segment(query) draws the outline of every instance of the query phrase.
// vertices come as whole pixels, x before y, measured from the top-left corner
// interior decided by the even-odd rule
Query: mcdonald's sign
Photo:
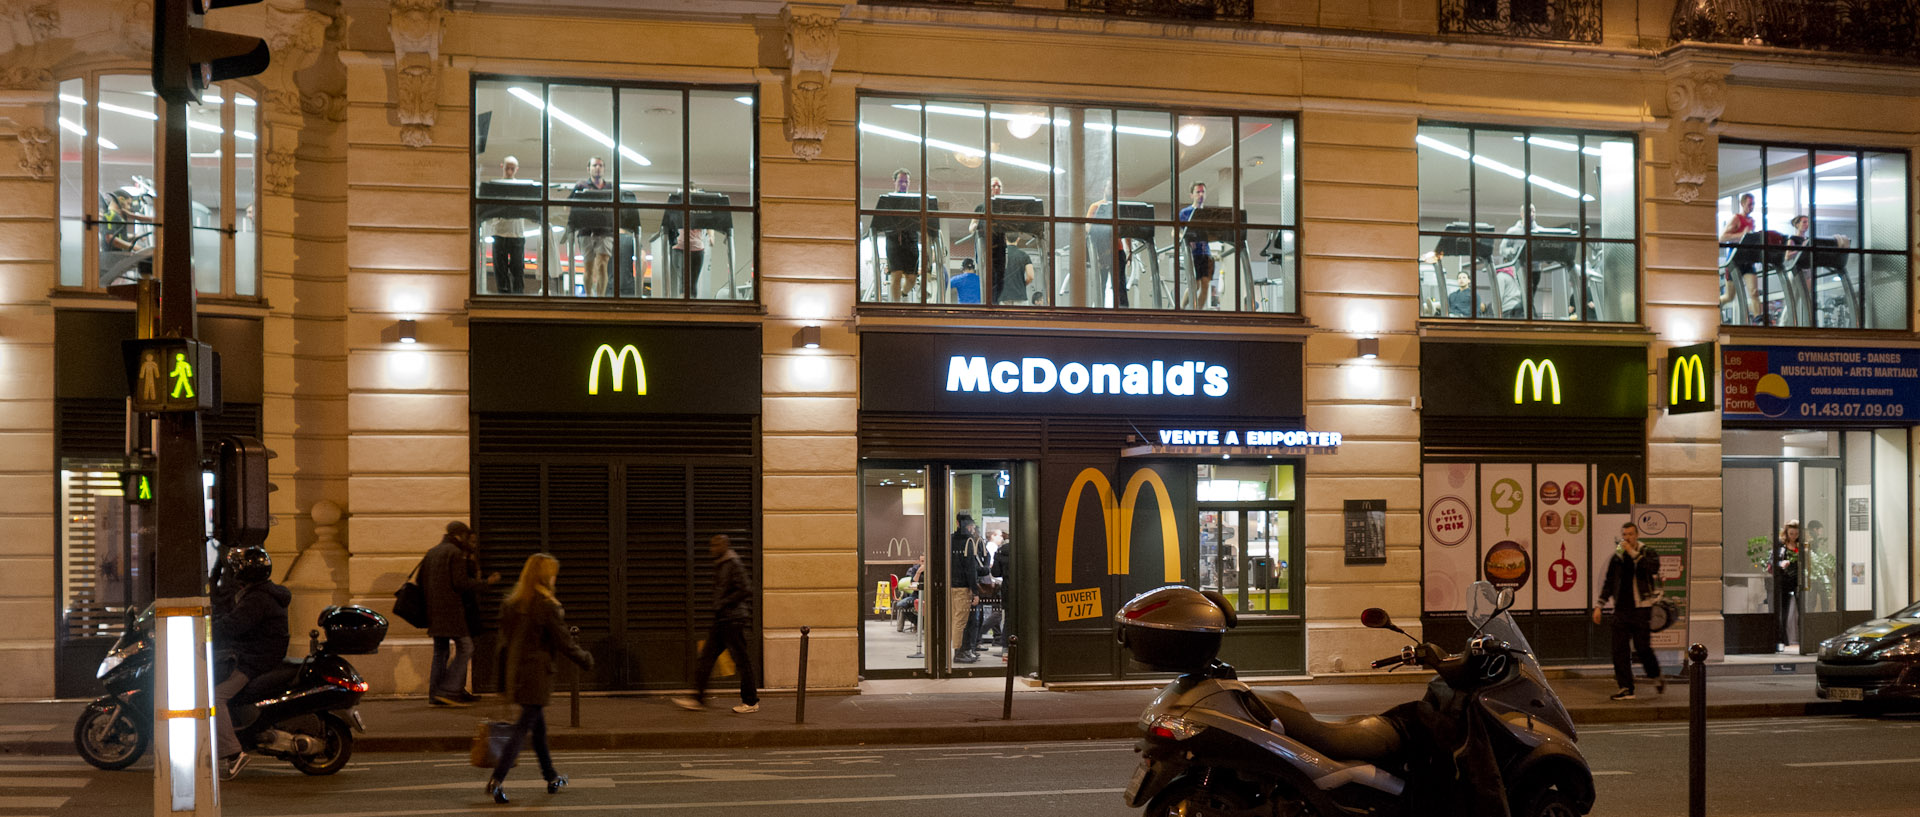
[[[1530,377],[1531,383],[1531,398],[1535,403],[1543,400],[1543,385],[1550,385],[1550,402],[1555,405],[1561,404],[1561,390],[1560,383],[1553,360],[1549,358],[1544,358],[1537,362],[1530,357],[1520,363],[1515,373],[1513,390],[1514,394],[1513,401],[1516,405],[1522,404],[1524,388]]]
[[[631,344],[624,345],[617,353],[610,344],[601,343],[597,348],[593,356],[588,382],[588,395],[599,395],[601,364],[603,359],[611,363],[611,391],[618,392],[623,391],[623,377],[626,370],[626,362],[631,358],[634,377],[634,394],[647,395],[647,382],[642,358],[637,348]]]
[[[1156,495],[1160,522],[1165,582],[1176,583],[1182,580],[1178,519],[1166,484],[1158,473],[1149,468],[1141,468],[1130,477],[1116,505],[1111,482],[1100,469],[1089,467],[1079,472],[1071,483],[1062,510],[1056,549],[1055,584],[1071,584],[1073,580],[1073,552],[1077,512],[1085,488],[1092,487],[1100,505],[1109,576],[1130,573],[1130,551],[1135,507],[1143,489],[1152,488]]]
[[[1717,407],[1713,392],[1715,351],[1712,342],[1669,349],[1666,362],[1666,406],[1669,414],[1681,414],[1711,411]]]
[[[1634,478],[1631,473],[1608,471],[1602,478],[1596,500],[1599,512],[1617,512],[1638,502]]]

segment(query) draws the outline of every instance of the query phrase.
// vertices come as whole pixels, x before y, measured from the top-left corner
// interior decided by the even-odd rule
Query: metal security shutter
[[[1574,462],[1598,459],[1637,459],[1644,455],[1645,437],[1644,420],[1633,418],[1579,418],[1576,422],[1563,418],[1501,418],[1430,416],[1423,416],[1423,460],[1440,463],[1531,462]]]
[[[485,413],[475,415],[476,454],[536,458],[571,456],[599,457],[641,457],[653,461],[676,458],[756,456],[756,418],[751,416],[604,415],[511,413]]]
[[[623,579],[629,653],[628,675],[641,687],[679,686],[687,680],[695,634],[693,617],[702,587],[691,580],[695,564],[704,558],[704,543],[693,542],[686,515],[690,488],[686,466],[632,465],[625,466],[625,571]]]
[[[579,629],[580,642],[591,649],[607,639],[613,629],[611,588],[609,583],[611,543],[611,483],[609,466],[597,463],[577,465],[549,465],[546,469],[545,501],[546,550],[561,562],[556,590],[564,606],[568,624]]]

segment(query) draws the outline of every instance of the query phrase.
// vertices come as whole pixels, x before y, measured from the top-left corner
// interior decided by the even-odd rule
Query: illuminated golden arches
[[[1681,357],[1674,361],[1670,375],[1670,391],[1669,406],[1680,403],[1683,393],[1687,401],[1693,401],[1696,381],[1702,402],[1708,398],[1705,368],[1699,354],[1694,354]]]
[[[1522,361],[1517,370],[1514,385],[1514,404],[1521,404],[1523,400],[1523,386],[1530,374],[1532,387],[1532,399],[1537,402],[1542,399],[1543,379],[1551,386],[1551,403],[1557,405],[1561,403],[1560,382],[1552,359],[1543,359],[1537,363],[1530,358]]]
[[[1095,489],[1102,513],[1108,571],[1109,575],[1130,573],[1130,553],[1134,508],[1143,487],[1155,488],[1160,515],[1165,581],[1176,582],[1181,580],[1178,522],[1169,491],[1159,474],[1149,469],[1140,469],[1130,477],[1117,508],[1111,483],[1099,469],[1090,467],[1082,470],[1074,479],[1063,506],[1056,556],[1056,584],[1072,584],[1075,523],[1084,488],[1090,485]]]
[[[598,390],[600,366],[603,356],[612,362],[612,391],[617,392],[622,391],[626,360],[631,356],[635,378],[635,392],[638,396],[647,394],[647,383],[642,358],[637,348],[631,344],[624,345],[617,353],[610,344],[601,344],[595,351],[590,372],[589,385],[589,395],[598,395]]]
[[[1090,484],[1095,488],[1103,520],[1103,535],[1107,544],[1109,566],[1112,566],[1114,501],[1111,483],[1099,469],[1090,467],[1082,470],[1074,479],[1064,504],[1057,543],[1056,564],[1056,584],[1068,584],[1072,582],[1073,566],[1072,555],[1075,526],[1082,490]]]

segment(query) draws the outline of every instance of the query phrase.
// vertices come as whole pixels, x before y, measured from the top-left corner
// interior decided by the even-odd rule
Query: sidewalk
[[[662,695],[590,694],[581,698],[581,727],[571,727],[568,696],[557,695],[547,713],[552,745],[566,750],[751,747],[1042,741],[1135,737],[1137,717],[1156,692],[1144,688],[1049,690],[1015,683],[1012,720],[1001,720],[1003,679],[946,681],[870,681],[859,695],[811,693],[806,702],[806,724],[795,724],[796,696],[776,693],[763,699],[759,713],[738,716],[727,709],[738,701],[736,691],[721,685],[707,712],[683,712]],[[507,710],[495,703],[460,709],[435,707],[413,698],[369,698],[359,707],[368,731],[358,738],[358,751],[465,752],[479,719],[507,717]],[[1842,704],[1815,699],[1812,664],[1801,664],[1791,672],[1709,672],[1708,716],[1713,719],[1849,713]],[[1664,696],[1643,681],[1636,702],[1608,701],[1615,688],[1607,674],[1589,668],[1553,671],[1553,685],[1578,725],[1687,719],[1688,681],[1672,678]],[[71,731],[84,701],[0,703],[0,754],[72,754]],[[1404,674],[1394,682],[1325,680],[1253,685],[1289,689],[1318,714],[1330,717],[1379,712],[1423,694],[1423,677]]]

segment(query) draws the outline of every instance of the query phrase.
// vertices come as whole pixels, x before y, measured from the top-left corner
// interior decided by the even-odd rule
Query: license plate
[[[1143,760],[1137,767],[1124,791],[1123,798],[1129,804],[1133,803],[1138,793],[1140,787],[1144,782],[1150,770],[1151,761]]]
[[[1824,690],[1829,699],[1844,701],[1862,701],[1864,697],[1864,692],[1861,688],[1845,687],[1829,687]]]

